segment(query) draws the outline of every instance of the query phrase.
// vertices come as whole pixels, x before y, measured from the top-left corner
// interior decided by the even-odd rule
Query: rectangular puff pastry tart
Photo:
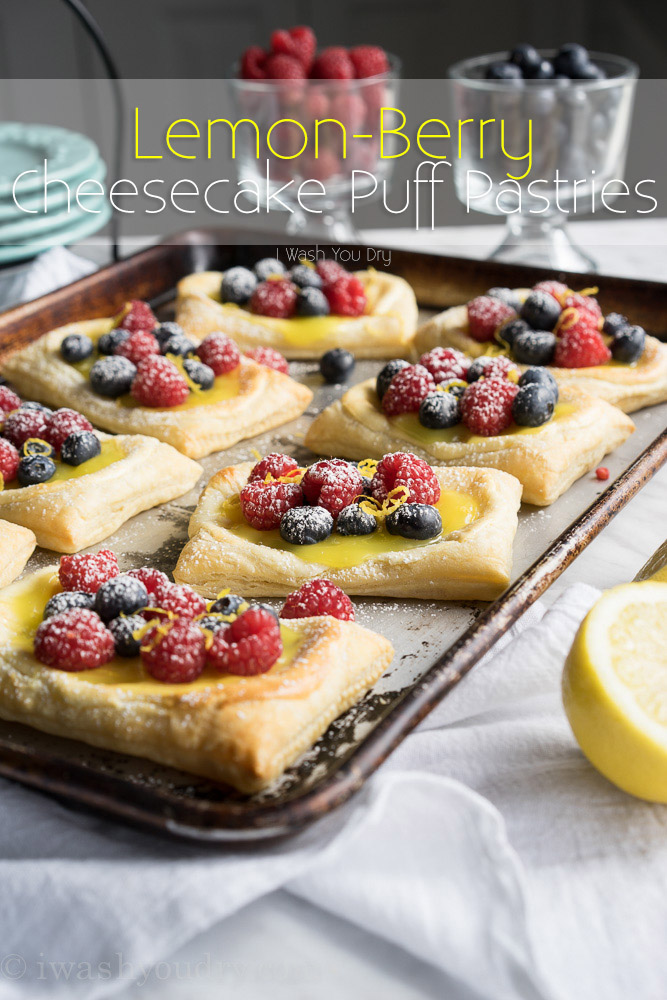
[[[7,586],[22,572],[36,545],[36,536],[29,528],[13,524],[5,520],[0,520],[0,588]]]
[[[187,493],[197,483],[202,471],[199,465],[170,446],[143,435],[112,436],[90,431],[99,440],[99,451],[94,457],[75,466],[67,464],[54,455],[52,459],[54,471],[49,480],[22,486],[15,478],[0,491],[0,517],[31,530],[41,547],[72,554],[109,536],[132,516]]]
[[[113,319],[98,319],[74,323],[52,331],[10,357],[3,367],[3,375],[23,394],[53,406],[75,408],[100,428],[120,434],[147,434],[174,447],[191,458],[200,458],[292,420],[304,412],[313,397],[311,391],[282,372],[241,355],[233,342],[222,335],[213,336],[205,347],[189,342],[173,323],[131,332],[117,325],[131,322],[122,315]]]
[[[318,358],[330,348],[346,348],[358,358],[384,358],[409,354],[417,324],[417,305],[412,287],[400,277],[371,269],[350,273],[333,261],[323,261],[316,269],[305,264],[297,265],[288,275],[279,261],[264,260],[255,265],[260,277],[252,271],[237,267],[225,272],[202,272],[187,276],[178,285],[177,319],[188,335],[198,340],[215,331],[222,331],[234,339],[243,350],[264,346],[272,347],[288,358]],[[260,286],[274,282],[283,286],[284,296],[264,296]],[[283,270],[267,277],[267,283],[261,282],[262,268],[272,265]],[[340,283],[339,290],[333,289],[335,277]],[[295,281],[315,282],[301,287]],[[318,270],[324,275],[324,286]]]
[[[341,460],[319,462],[303,471],[287,456],[268,456],[257,468],[276,458],[292,461],[293,469],[276,479],[256,473],[250,462],[228,467],[215,474],[204,491],[189,525],[190,538],[179,558],[174,574],[177,581],[187,583],[204,596],[215,595],[224,583],[249,595],[282,595],[309,580],[324,576],[349,594],[438,599],[493,599],[508,585],[521,487],[514,477],[494,469],[434,468],[409,453],[399,453],[357,466]]]
[[[271,783],[318,739],[335,718],[363,696],[389,665],[394,651],[387,640],[349,620],[323,615],[279,620],[267,611],[229,597],[226,613],[192,617],[205,602],[152,569],[133,571],[137,574],[108,577],[112,553],[68,558],[94,560],[85,567],[68,565],[65,592],[56,566],[41,570],[6,588],[0,595],[0,717],[60,736],[175,767],[254,793]],[[110,618],[122,607],[133,608],[145,602],[178,608],[178,613],[164,611],[159,621],[148,610],[143,617]],[[93,608],[78,606],[72,589],[80,579],[96,591]],[[249,634],[257,644],[248,646]]]
[[[634,430],[633,422],[619,409],[602,400],[569,387],[563,388],[550,418],[539,426],[520,426],[513,421],[507,428],[487,436],[471,431],[456,414],[456,404],[451,405],[457,422],[444,427],[424,426],[417,411],[388,415],[384,412],[376,388],[376,381],[372,379],[355,386],[318,415],[308,429],[304,444],[319,455],[340,455],[357,461],[367,457],[379,458],[389,450],[396,451],[407,448],[433,464],[497,468],[516,476],[523,488],[522,501],[538,505],[550,505],[579,478],[598,465],[603,456],[624,442]]]
[[[545,365],[561,387],[573,386],[617,406],[627,413],[667,400],[667,347],[624,316],[612,312],[604,317],[592,289],[578,294],[560,282],[544,281],[529,289],[490,289],[491,293],[472,300],[467,304],[447,309],[418,328],[414,342],[415,357],[438,346],[458,349],[473,358],[501,351],[520,366]]]

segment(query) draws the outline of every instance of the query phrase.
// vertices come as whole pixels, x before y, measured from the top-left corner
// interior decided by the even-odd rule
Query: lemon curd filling
[[[124,688],[133,693],[156,694],[179,694],[221,686],[232,689],[247,678],[221,674],[207,667],[197,680],[183,684],[166,684],[153,679],[144,668],[139,658],[121,658],[117,657],[102,667],[68,674],[75,681]],[[35,631],[43,619],[44,608],[49,599],[62,590],[56,572],[50,577],[41,574],[37,580],[29,578],[20,586],[11,601],[12,622],[15,630],[15,635],[12,644],[15,648],[29,652],[33,651]],[[282,655],[265,675],[279,675],[287,671],[297,656],[304,640],[299,632],[281,623]]]
[[[438,429],[425,428],[420,422],[416,413],[407,413],[389,418],[389,422],[397,428],[402,434],[418,443],[424,444],[447,443],[477,443],[491,440],[487,437],[473,434],[464,424],[460,423],[450,428]],[[537,427],[526,427],[513,424],[497,436],[508,436],[534,434],[539,433],[547,424],[564,418],[574,412],[577,407],[572,403],[557,403],[551,420]]]
[[[73,466],[55,459],[56,470],[53,476],[42,485],[46,485],[56,482],[62,482],[82,477],[99,471],[125,458],[127,453],[125,448],[116,440],[112,438],[101,442],[101,453],[77,466]],[[6,487],[6,489],[21,489],[26,487],[16,486]]]
[[[442,533],[434,538],[422,541],[390,534],[381,522],[374,534],[363,536],[344,536],[334,532],[324,541],[308,545],[298,545],[287,542],[281,537],[279,530],[261,531],[254,528],[244,520],[239,506],[235,515],[238,519],[229,529],[233,534],[250,542],[289,552],[308,562],[314,562],[333,568],[342,569],[358,565],[369,559],[391,552],[407,551],[439,542],[448,534],[460,529],[473,522],[479,515],[479,505],[472,495],[454,491],[443,491],[436,506],[441,515],[443,528]]]
[[[217,403],[232,399],[239,395],[240,389],[240,373],[238,368],[230,372],[216,377],[214,385],[210,389],[197,391],[191,391],[184,403],[171,407],[144,407],[129,394],[122,397],[117,401],[126,408],[139,408],[148,409],[155,412],[161,412],[172,413]]]
[[[324,341],[344,323],[351,318],[338,315],[331,315],[315,317],[301,317],[297,316],[289,319],[283,319],[252,314],[247,310],[233,303],[224,303],[224,309],[242,313],[251,318],[256,319],[282,335],[285,341],[295,347],[311,345],[316,345],[320,340]],[[212,299],[220,303],[220,293],[208,293]]]

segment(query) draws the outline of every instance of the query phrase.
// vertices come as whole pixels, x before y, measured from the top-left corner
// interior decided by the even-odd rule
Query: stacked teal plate
[[[77,201],[77,189],[84,180],[103,182],[106,174],[106,167],[94,142],[86,136],[55,126],[0,121],[0,263],[10,263],[26,259],[54,246],[74,243],[100,230],[110,219],[110,206],[104,195],[99,193],[99,185],[85,185],[80,190],[81,208]]]

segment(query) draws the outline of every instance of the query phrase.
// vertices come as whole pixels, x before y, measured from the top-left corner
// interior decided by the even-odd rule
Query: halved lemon
[[[599,771],[624,791],[650,801],[667,802],[667,583],[648,581],[621,585],[605,592],[582,622],[566,662],[563,677],[563,703],[573,732],[584,754]]]

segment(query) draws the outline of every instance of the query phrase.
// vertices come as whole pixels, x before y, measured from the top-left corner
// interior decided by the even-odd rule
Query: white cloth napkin
[[[76,280],[96,270],[96,265],[91,261],[79,256],[63,246],[57,246],[40,254],[28,263],[18,265],[0,272],[0,309],[4,310],[21,303],[29,301]]]
[[[628,1000],[655,1000],[663,996],[667,963],[663,941],[667,924],[667,809],[633,800],[610,785],[587,764],[574,743],[560,704],[560,672],[576,627],[598,592],[577,584],[545,614],[536,608],[500,650],[478,665],[406,741],[352,803],[298,837],[277,845],[210,849],[158,839],[67,808],[13,784],[0,782],[0,999],[23,1000],[37,996],[93,998],[109,995],[202,931],[251,902],[281,887],[380,936],[432,965],[443,977],[443,996],[472,996],[497,1000]]]

